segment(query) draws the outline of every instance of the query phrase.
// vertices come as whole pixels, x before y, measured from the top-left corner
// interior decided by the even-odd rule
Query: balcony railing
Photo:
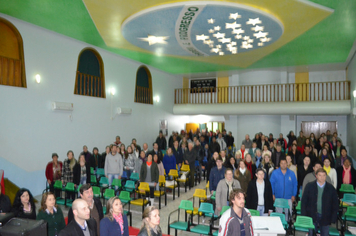
[[[285,84],[255,85],[240,86],[222,87],[213,88],[175,89],[175,104],[203,104],[226,103],[248,103],[283,102],[317,101],[349,100],[350,100],[350,81],[338,81],[334,82],[305,83]]]

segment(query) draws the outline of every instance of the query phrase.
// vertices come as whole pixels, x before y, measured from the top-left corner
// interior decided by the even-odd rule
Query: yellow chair
[[[187,186],[189,182],[189,176],[187,173],[186,178],[187,179],[180,179],[179,177],[178,182],[179,183],[184,183],[185,188],[185,192],[187,192]],[[190,169],[189,165],[187,165],[183,163],[181,167],[181,172],[189,172],[190,170]],[[180,178],[182,176],[181,174]],[[190,190],[190,185],[189,188]]]
[[[167,195],[166,195],[165,176],[161,175],[159,177],[159,190],[156,190],[154,191],[154,195],[155,197],[159,197],[159,209],[161,209],[161,196],[165,195],[165,207],[167,204]],[[162,190],[163,187],[163,192]]]
[[[168,172],[168,176],[172,177],[172,179],[174,182],[174,184],[169,186],[167,186],[165,187],[173,190],[173,200],[175,200],[175,188],[178,188],[178,197],[180,197],[180,193],[179,186],[177,183],[178,175],[178,171],[176,170],[171,169],[169,173]]]
[[[150,200],[149,202],[146,198],[146,194],[148,191],[148,193],[150,192],[150,188],[148,183],[144,182],[141,182],[138,188],[137,192],[140,196],[141,194],[141,198],[133,200],[130,201],[130,204],[133,205],[142,206],[142,214],[144,210],[144,209],[146,205],[150,204]]]
[[[193,206],[193,212],[188,210],[187,213],[189,214],[198,215],[198,221],[199,219],[199,218],[202,214],[202,212],[199,212],[199,209],[200,203],[205,202],[207,201],[207,197],[206,192],[204,189],[196,189],[194,193],[192,198]],[[199,198],[199,205],[198,207],[194,207],[194,198]]]
[[[209,184],[209,180],[206,185],[206,192],[208,196],[210,193],[209,186],[210,188]]]

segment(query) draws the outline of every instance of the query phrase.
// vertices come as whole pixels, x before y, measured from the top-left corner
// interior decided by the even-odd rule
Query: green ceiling
[[[160,70],[175,74],[184,74],[208,72],[239,70],[242,68],[236,67],[207,63],[167,56],[156,56],[149,53],[145,53],[137,51],[113,48],[107,47],[98,32],[85,6],[81,0],[59,1],[61,0],[0,0],[0,12],[5,14],[73,38],[99,47],[120,55],[160,69]],[[356,0],[313,0],[312,2],[334,9],[334,13],[305,33],[268,55],[251,65],[247,69],[312,65],[331,63],[342,63],[346,61],[356,37]]]

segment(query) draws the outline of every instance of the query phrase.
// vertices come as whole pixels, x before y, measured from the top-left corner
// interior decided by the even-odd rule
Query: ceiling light
[[[150,45],[157,44],[155,43],[162,44],[166,44],[168,43],[164,40],[166,40],[170,37],[167,36],[158,36],[148,35],[148,37],[146,38],[138,38],[143,41],[147,41],[149,44]]]
[[[353,96],[355,99],[356,95],[356,90],[354,90],[353,92]]]
[[[41,76],[38,74],[36,74],[35,77],[36,82],[39,84],[41,81]]]
[[[155,101],[158,103],[160,101],[160,97],[157,95],[153,98],[154,100]]]
[[[116,90],[114,89],[116,88],[113,87],[109,88],[109,92],[111,95],[115,95]]]
[[[242,16],[237,13],[230,13],[229,19],[233,19],[236,20],[238,18],[242,18],[240,17]]]

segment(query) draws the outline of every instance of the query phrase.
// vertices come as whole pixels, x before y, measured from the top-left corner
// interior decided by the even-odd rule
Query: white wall
[[[356,117],[353,115],[348,115],[347,118],[347,124],[348,130],[350,130],[347,135],[347,144],[349,147],[349,154],[355,158],[356,156],[356,140],[355,136],[356,124]],[[347,79],[351,81],[351,85],[350,87],[351,95],[356,88],[356,59],[355,54],[349,65],[347,69]],[[355,100],[352,96],[351,101],[351,106],[353,109],[356,105]]]
[[[159,119],[167,119],[169,131],[184,129],[184,119],[172,114],[174,88],[182,88],[182,78],[165,73],[149,67],[152,75],[153,94],[161,97],[159,104],[149,105],[134,103],[134,93],[136,72],[140,64],[103,50],[96,48],[102,57],[104,65],[106,89],[116,87],[116,93],[112,99],[108,93],[106,99],[73,95],[78,55],[81,50],[89,45],[4,15],[0,15],[15,25],[23,37],[26,73],[27,79],[27,88],[20,88],[8,86],[0,86],[1,111],[0,116],[0,167],[5,170],[5,176],[21,187],[26,187],[31,189],[35,195],[40,193],[45,186],[44,168],[51,159],[51,152],[57,152],[62,162],[66,157],[66,152],[71,149],[77,158],[84,144],[91,150],[96,145],[103,152],[104,147],[114,141],[116,135],[120,135],[123,143],[129,144],[134,136],[140,145],[146,142],[150,144],[155,140],[159,130]],[[51,101],[70,102],[75,104],[73,113],[50,110]],[[111,110],[119,107],[127,107],[132,108],[132,114],[117,116],[110,120]],[[34,75],[38,73],[42,76],[42,82],[36,85]],[[70,113],[74,119],[69,118]]]

